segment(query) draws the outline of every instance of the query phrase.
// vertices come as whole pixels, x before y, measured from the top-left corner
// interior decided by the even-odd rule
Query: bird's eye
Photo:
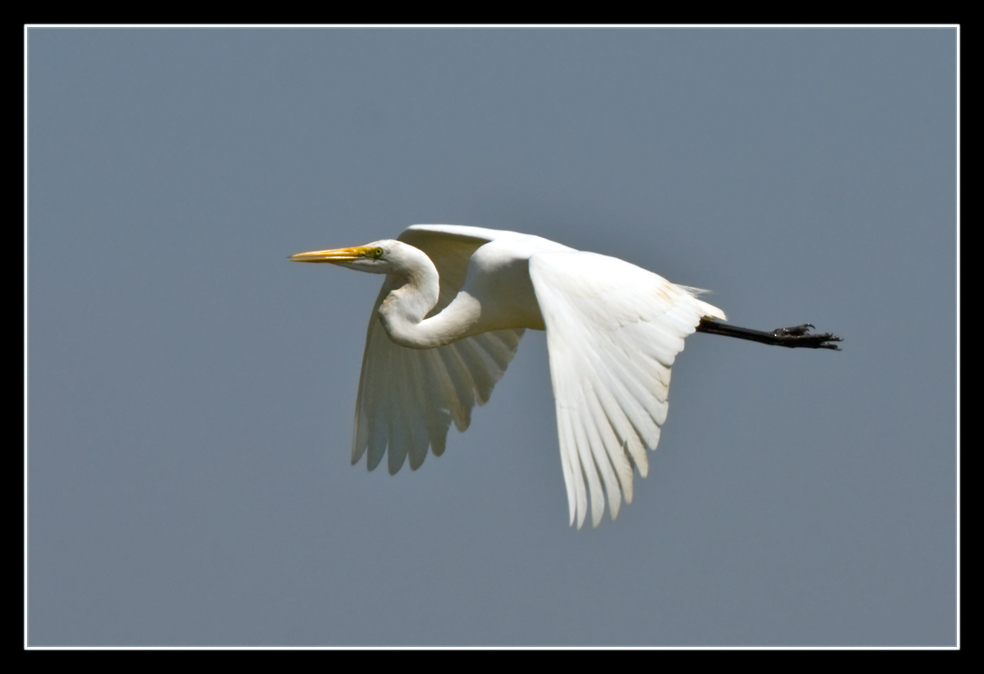
[[[383,249],[380,247],[374,247],[370,252],[370,256],[374,259],[379,259],[383,253]]]

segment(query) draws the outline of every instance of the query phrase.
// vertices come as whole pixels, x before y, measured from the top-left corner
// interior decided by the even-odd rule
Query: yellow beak
[[[369,252],[373,249],[365,246],[326,250],[305,252],[292,255],[287,259],[300,262],[334,263],[350,261],[369,256]]]

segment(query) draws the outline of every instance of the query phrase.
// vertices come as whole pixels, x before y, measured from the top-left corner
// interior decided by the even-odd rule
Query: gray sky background
[[[956,346],[956,30],[940,29],[37,29],[28,30],[28,332],[29,644],[40,645],[949,645],[956,641]],[[512,365],[465,435],[451,431],[446,455],[394,476],[349,465],[352,420],[367,321],[381,278],[326,266],[288,263],[290,253],[394,237],[412,223],[453,223],[522,231],[631,261],[678,283],[706,288],[735,325],[766,329],[808,322],[844,337],[843,352],[782,349],[702,334],[692,336],[675,364],[669,417],[646,479],[636,477],[634,501],[594,530],[569,528],[544,333],[528,332]]]

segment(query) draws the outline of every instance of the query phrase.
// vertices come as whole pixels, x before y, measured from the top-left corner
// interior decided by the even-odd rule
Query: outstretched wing
[[[676,356],[684,347],[683,338],[694,331],[702,315],[725,319],[723,311],[694,297],[693,290],[674,285],[655,274],[618,259],[587,252],[537,253],[530,260],[530,273],[546,327],[551,376],[556,402],[559,442],[572,524],[583,525],[590,499],[593,526],[597,526],[603,514],[606,493],[613,520],[619,509],[622,493],[628,503],[632,497],[633,464],[644,478],[649,470],[645,448],[655,448],[666,416],[670,369]]]
[[[387,280],[383,285],[374,305],[368,329],[355,415],[355,431],[352,449],[352,464],[357,463],[368,449],[367,469],[374,470],[388,450],[388,470],[396,474],[408,457],[411,469],[417,469],[425,460],[429,446],[437,457],[444,452],[448,429],[452,420],[459,431],[467,430],[474,403],[484,404],[514,355],[524,330],[502,330],[469,337],[445,346],[422,350],[406,348],[392,342],[379,321],[377,312],[382,301],[393,288]],[[497,233],[468,227],[415,225],[402,233],[398,239],[424,251],[436,265],[440,278],[439,301],[429,315],[439,313],[454,299],[464,282],[468,262],[473,252]]]

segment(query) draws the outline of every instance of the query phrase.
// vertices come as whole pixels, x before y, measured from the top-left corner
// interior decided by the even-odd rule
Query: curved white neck
[[[427,349],[448,344],[467,336],[478,321],[481,313],[480,304],[465,292],[460,292],[452,302],[435,316],[425,318],[439,301],[440,283],[438,271],[427,255],[414,247],[404,246],[401,252],[406,258],[401,265],[401,271],[387,275],[386,285],[393,288],[381,303],[378,311],[382,325],[393,342],[408,348]]]

